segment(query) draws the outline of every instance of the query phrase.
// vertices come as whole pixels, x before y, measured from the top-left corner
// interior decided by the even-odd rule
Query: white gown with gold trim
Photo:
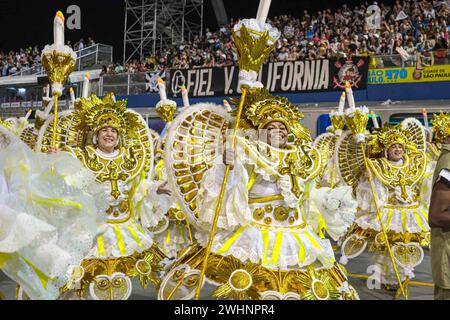
[[[277,172],[276,166],[265,170],[261,168],[241,150],[238,154],[238,159],[228,183],[224,199],[224,205],[219,221],[220,232],[216,235],[212,249],[215,253],[226,256],[231,255],[241,260],[261,264],[268,268],[287,270],[294,268],[302,268],[317,262],[322,267],[328,268],[332,267],[335,261],[333,251],[329,240],[322,239],[318,236],[307,222],[305,215],[310,209],[309,197],[314,181],[307,181],[297,180],[300,196],[293,195],[290,175],[282,175]],[[200,220],[211,223],[219,194],[225,166],[217,163],[205,176],[200,193],[204,200],[200,213]],[[206,246],[209,234],[198,232],[196,237],[200,244]],[[280,163],[279,159],[273,158],[273,164]]]
[[[100,234],[95,245],[86,258],[117,258],[130,256],[136,253],[141,253],[153,246],[153,236],[148,228],[155,226],[165,217],[162,211],[156,210],[150,193],[155,192],[156,182],[141,178],[139,168],[135,167],[130,170],[126,170],[127,166],[134,161],[126,148],[121,148],[111,154],[107,154],[91,146],[87,146],[85,150],[68,148],[70,152],[79,158],[87,167],[93,171],[98,180],[104,180],[103,184],[108,193],[107,201],[110,207],[106,211],[108,221],[100,227]],[[145,227],[141,225],[140,220],[145,221]],[[130,201],[129,195],[134,195]]]

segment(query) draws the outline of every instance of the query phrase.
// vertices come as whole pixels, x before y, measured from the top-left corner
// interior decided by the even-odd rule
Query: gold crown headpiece
[[[248,71],[252,70],[258,72],[270,55],[276,46],[276,41],[280,35],[276,34],[274,40],[269,31],[263,32],[259,32],[247,27],[243,24],[238,31],[234,30],[232,32],[233,39],[239,58],[238,60],[240,69]]]
[[[368,143],[372,154],[381,154],[386,151],[395,144],[399,144],[403,146],[404,149],[415,149],[416,147],[414,142],[410,141],[407,136],[406,131],[402,129],[400,125],[393,126],[386,125],[382,129],[372,136],[372,140]]]
[[[94,134],[103,128],[108,127],[116,129],[121,136],[125,133],[127,125],[126,108],[127,102],[126,100],[116,101],[113,98],[113,94],[111,93],[106,95],[102,100],[95,95],[91,95],[90,99],[82,99],[76,103],[76,109],[84,114],[84,120],[81,124],[86,129]]]
[[[434,135],[436,140],[441,143],[446,136],[450,135],[450,114],[441,112],[439,115],[434,115],[433,119],[431,120],[432,126],[432,131]]]
[[[301,120],[305,117],[287,98],[271,95],[267,89],[263,88],[261,89],[251,89],[249,92],[245,103],[243,117],[243,128],[264,129],[269,123],[276,122],[280,122],[284,124],[289,132],[295,135],[297,141],[311,141],[310,131],[302,125]],[[232,103],[236,104],[240,102],[232,99]]]

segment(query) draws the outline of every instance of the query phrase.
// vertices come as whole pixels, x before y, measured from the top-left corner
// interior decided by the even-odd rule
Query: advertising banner
[[[351,84],[354,90],[367,89],[368,67],[369,61],[367,57],[354,57],[350,59],[328,60],[330,59],[280,62],[266,63],[259,73],[258,81],[262,82],[271,93],[296,93],[309,92],[340,91],[344,89],[347,81]],[[168,92],[171,97],[180,97],[183,84],[187,88],[191,97],[196,98],[201,97],[228,96],[240,93],[238,89],[239,77],[239,69],[236,65],[220,68],[214,68],[171,70],[168,83],[169,88]]]

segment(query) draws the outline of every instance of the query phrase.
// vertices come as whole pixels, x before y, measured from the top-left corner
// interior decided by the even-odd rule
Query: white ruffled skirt
[[[233,256],[244,262],[249,262],[260,264],[269,269],[278,269],[285,270],[296,269],[306,267],[314,263],[319,263],[326,268],[330,268],[335,264],[335,259],[331,244],[328,240],[320,238],[308,228],[302,229],[296,229],[266,228],[262,226],[248,225],[233,231],[221,231],[217,233],[211,250],[216,254],[224,256]],[[205,233],[200,234],[197,232],[196,237],[201,246],[207,246],[209,236]]]
[[[164,253],[167,257],[172,258],[177,258],[178,253],[181,249],[189,247],[191,244],[188,231],[185,225],[177,223],[171,221],[168,228],[163,232],[159,234],[155,235],[155,241],[158,245],[158,246]]]
[[[391,231],[397,233],[408,233],[412,234],[425,232],[429,232],[430,228],[428,224],[428,213],[425,207],[419,205],[416,207],[405,207],[402,209],[385,207],[381,209],[382,215],[382,221],[388,232]],[[377,213],[370,212],[372,213],[364,213],[356,220],[356,224],[363,229],[371,229],[377,231],[381,231],[381,228]]]
[[[91,250],[86,258],[90,259],[94,258],[99,259],[120,258],[130,256],[136,253],[141,253],[151,248],[153,244],[153,235],[146,229],[140,226],[141,225],[132,219],[129,220],[129,221],[117,224],[107,223],[100,227],[100,233],[97,238],[96,244]]]

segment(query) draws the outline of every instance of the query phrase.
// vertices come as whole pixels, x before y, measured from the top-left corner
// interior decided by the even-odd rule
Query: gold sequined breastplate
[[[255,224],[269,227],[306,228],[306,221],[303,216],[303,202],[310,196],[303,183],[313,180],[319,175],[321,162],[318,150],[306,144],[298,147],[291,146],[284,150],[271,147],[265,144],[259,143],[259,145],[248,143],[245,150],[253,160],[254,164],[262,169],[273,178],[272,184],[277,184],[275,181],[279,179],[288,178],[282,183],[287,185],[289,190],[298,202],[297,208],[290,208],[286,203],[284,198],[281,194],[281,189],[278,194],[253,198],[249,199],[249,205],[252,212],[252,217]],[[250,176],[249,191],[253,188],[256,180],[255,171]]]
[[[390,189],[400,188],[401,192],[401,196],[404,200],[408,199],[407,188],[418,188],[424,177],[426,169],[426,157],[425,153],[419,151],[410,154],[409,156],[405,154],[404,159],[404,164],[400,166],[395,165],[385,158],[377,159],[369,159],[369,163],[371,170],[375,175],[384,185]]]
[[[134,179],[138,178],[143,169],[143,162],[139,160],[138,155],[133,153],[132,148],[121,148],[117,155],[111,156],[103,155],[91,146],[81,149],[72,149],[70,150],[83,164],[87,168],[94,173],[97,181],[101,183],[106,183],[110,192],[110,206],[107,211],[109,223],[121,223],[129,220],[131,214],[130,209],[131,204],[130,199]]]

